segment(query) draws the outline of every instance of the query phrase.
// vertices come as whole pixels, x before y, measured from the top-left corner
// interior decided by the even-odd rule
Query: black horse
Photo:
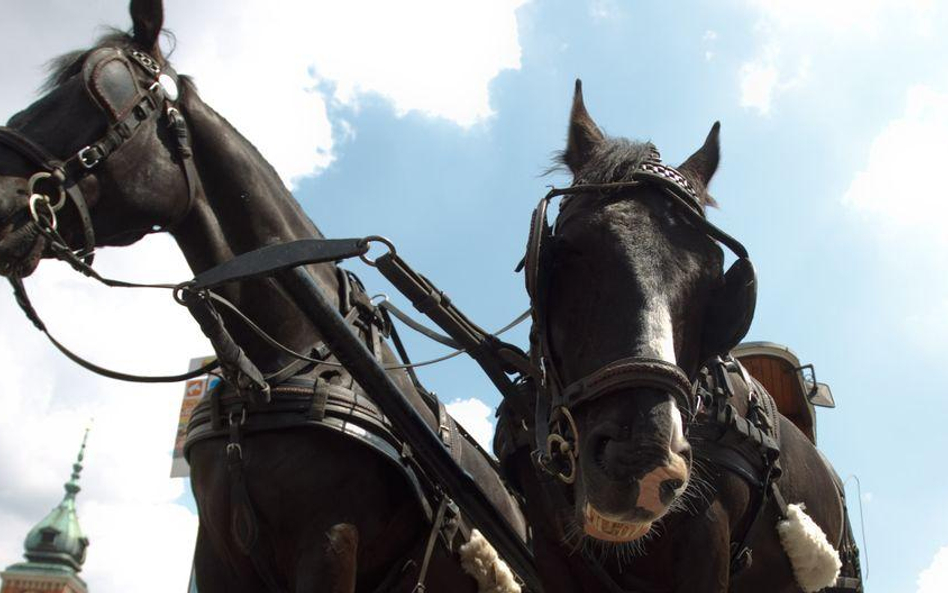
[[[277,341],[324,362],[301,365],[271,345],[229,310],[222,313],[226,328],[256,367],[271,378],[273,403],[252,405],[226,387],[194,414],[188,452],[200,524],[195,560],[200,591],[364,592],[410,590],[417,582],[440,499],[372,401],[334,361],[319,336],[279,281],[262,278],[222,287],[220,294]],[[63,242],[88,260],[94,247],[129,245],[150,232],[171,232],[195,274],[262,246],[321,236],[256,148],[200,99],[192,81],[175,73],[158,49],[164,13],[160,0],[132,0],[133,33],[108,35],[93,48],[59,58],[47,95],[13,117],[0,133],[0,273],[15,279],[30,275],[43,257],[64,253]],[[458,462],[475,478],[520,535],[526,532],[521,515],[489,461],[403,369],[390,374],[428,424],[444,433]],[[310,273],[386,366],[399,363],[384,341],[390,325],[369,300],[354,277],[333,264],[308,266]],[[476,591],[476,581],[461,570],[453,533],[468,533],[447,508],[432,556],[426,582],[433,591]],[[234,432],[239,432],[239,447],[231,446]]]
[[[719,163],[718,124],[714,125],[703,147],[676,169],[662,164],[654,146],[605,136],[587,113],[578,80],[563,163],[573,173],[573,186],[547,196],[534,215],[525,266],[534,315],[531,346],[537,372],[536,418],[522,418],[504,405],[494,446],[510,477],[526,497],[525,511],[533,532],[538,565],[547,593],[578,591],[783,592],[820,589],[835,579],[834,550],[821,557],[823,574],[792,566],[775,527],[780,519],[801,519],[798,503],[838,550],[846,524],[837,478],[807,437],[776,411],[768,394],[725,354],[743,338],[752,317],[756,295],[754,271],[742,246],[706,221],[704,209],[714,203],[705,190]],[[547,228],[545,206],[556,193],[565,195],[554,228]],[[718,242],[738,252],[738,262],[723,274],[723,254]],[[805,545],[795,555],[815,551]]]

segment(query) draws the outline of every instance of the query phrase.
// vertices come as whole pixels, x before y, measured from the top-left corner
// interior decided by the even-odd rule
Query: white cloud
[[[391,102],[399,116],[414,111],[469,127],[491,116],[489,84],[501,71],[520,67],[520,49],[515,10],[527,0],[421,0],[285,1],[276,5],[266,0],[208,0],[197,3],[181,0],[165,1],[166,26],[176,34],[177,48],[171,60],[179,72],[195,76],[201,95],[259,148],[288,183],[326,168],[333,161],[333,126],[329,116],[328,102],[357,108],[362,97],[371,93]],[[0,21],[0,48],[17,51],[22,47],[40,47],[44,50],[25,59],[0,62],[0,76],[6,89],[0,101],[0,119],[27,105],[29,93],[39,86],[42,59],[89,44],[98,21],[128,28],[127,0],[108,0],[102,10],[88,11],[75,3],[57,0],[34,5],[23,5]]]
[[[785,74],[779,67],[781,52],[779,45],[772,43],[767,46],[758,57],[743,64],[739,72],[741,96],[740,105],[744,107],[756,109],[760,115],[769,115],[774,97],[800,85],[805,82],[809,73],[809,58],[805,56],[798,59],[792,77]]]
[[[592,0],[590,3],[590,12],[593,17],[598,20],[602,20],[612,18],[618,13],[619,7],[615,0]]]
[[[470,398],[465,400],[457,399],[445,406],[452,417],[463,426],[486,451],[492,451],[492,441],[495,428],[494,422],[493,409],[478,398]]]
[[[942,593],[948,590],[948,545],[940,549],[935,555],[930,565],[919,574],[917,581],[917,589],[916,593]]]
[[[704,55],[706,61],[711,61],[716,53],[710,48],[713,47],[718,38],[717,32],[713,30],[708,30],[703,34],[702,40],[706,47]]]
[[[321,170],[331,162],[333,143],[327,100],[357,108],[364,94],[379,95],[391,102],[399,116],[414,111],[469,127],[492,116],[488,85],[502,70],[520,68],[520,51],[515,10],[526,0],[417,0],[396,3],[385,0],[282,2],[277,11],[269,0],[190,2],[175,0],[165,9],[180,46],[173,59],[181,71],[194,74],[207,101],[246,134],[275,165],[286,181]]]
[[[915,277],[916,287],[905,296],[922,296],[922,301],[903,308],[912,312],[904,318],[905,330],[916,342],[937,347],[944,344],[948,331],[948,239],[943,222],[948,214],[948,201],[941,186],[941,172],[948,157],[948,94],[926,86],[915,86],[907,91],[904,113],[887,124],[872,142],[865,165],[854,177],[842,200],[869,229],[881,238],[887,260],[902,268],[906,262],[912,262],[914,268],[928,271]]]
[[[741,106],[757,109],[760,113],[765,115],[769,113],[773,94],[779,79],[779,72],[771,60],[754,60],[743,65],[740,72]]]
[[[769,114],[773,103],[779,96],[810,81],[811,64],[824,64],[829,57],[845,49],[886,36],[909,35],[914,36],[930,34],[936,4],[930,0],[744,0],[748,7],[758,15],[753,29],[760,42],[753,56],[745,60],[739,68],[740,104],[763,115]],[[826,74],[835,77],[839,73],[834,70]],[[832,79],[821,82],[832,84]]]
[[[904,115],[890,122],[872,142],[865,168],[856,174],[843,199],[844,203],[868,217],[885,231],[907,238],[929,239],[943,245],[948,238],[942,231],[944,218],[948,213],[948,203],[940,184],[940,174],[948,157],[948,93],[943,93],[926,86],[916,86],[907,90]]]

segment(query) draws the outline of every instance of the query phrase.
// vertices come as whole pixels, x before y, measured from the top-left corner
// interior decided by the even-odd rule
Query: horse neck
[[[185,85],[182,101],[182,110],[192,135],[193,156],[200,180],[200,188],[190,214],[178,225],[173,234],[193,272],[197,274],[243,253],[268,245],[322,236],[284,185],[273,168],[247,139],[241,135],[223,118],[201,100],[190,85]],[[258,280],[223,286],[219,291],[274,338],[302,352],[321,340],[318,332],[308,324],[296,305],[274,280]],[[257,365],[267,371],[286,363],[242,323],[225,314],[224,319],[229,331]],[[310,266],[311,272],[330,298],[338,300],[338,282],[335,265]]]

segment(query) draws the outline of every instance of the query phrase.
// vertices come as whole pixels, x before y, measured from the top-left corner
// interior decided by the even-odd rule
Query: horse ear
[[[133,37],[135,42],[144,49],[152,52],[158,49],[158,40],[163,24],[163,7],[162,0],[131,0],[130,11],[133,23]]]
[[[720,157],[720,149],[719,140],[720,122],[715,122],[712,127],[705,141],[703,146],[678,167],[679,170],[689,172],[706,187],[714,174],[718,166]]]
[[[574,175],[578,175],[591,156],[597,144],[603,141],[604,135],[586,110],[583,99],[581,79],[576,79],[575,89],[569,128],[567,146],[563,154],[563,161],[570,169]]]

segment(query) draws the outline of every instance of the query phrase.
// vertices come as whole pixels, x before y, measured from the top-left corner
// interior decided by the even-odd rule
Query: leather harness
[[[195,444],[208,439],[224,439],[231,485],[232,510],[231,533],[238,546],[253,563],[258,574],[272,592],[286,591],[273,571],[259,538],[259,521],[243,475],[244,437],[250,434],[304,427],[337,432],[380,454],[402,475],[426,519],[433,526],[416,581],[423,583],[435,536],[450,551],[468,540],[471,528],[462,518],[458,509],[429,477],[404,440],[399,438],[387,418],[344,369],[331,365],[332,353],[321,344],[313,347],[313,356],[325,358],[323,362],[295,368],[294,376],[273,381],[267,401],[250,401],[229,381],[222,381],[198,404],[189,420],[184,450],[186,458]],[[378,335],[387,337],[392,328],[379,309],[371,305],[354,275],[339,268],[344,295],[342,299],[346,320],[371,343],[379,344]],[[436,397],[418,388],[438,420],[441,440],[456,462],[460,462],[461,442],[467,437]],[[383,593],[413,575],[408,569],[416,564],[414,545],[402,559],[394,563],[376,591]]]

